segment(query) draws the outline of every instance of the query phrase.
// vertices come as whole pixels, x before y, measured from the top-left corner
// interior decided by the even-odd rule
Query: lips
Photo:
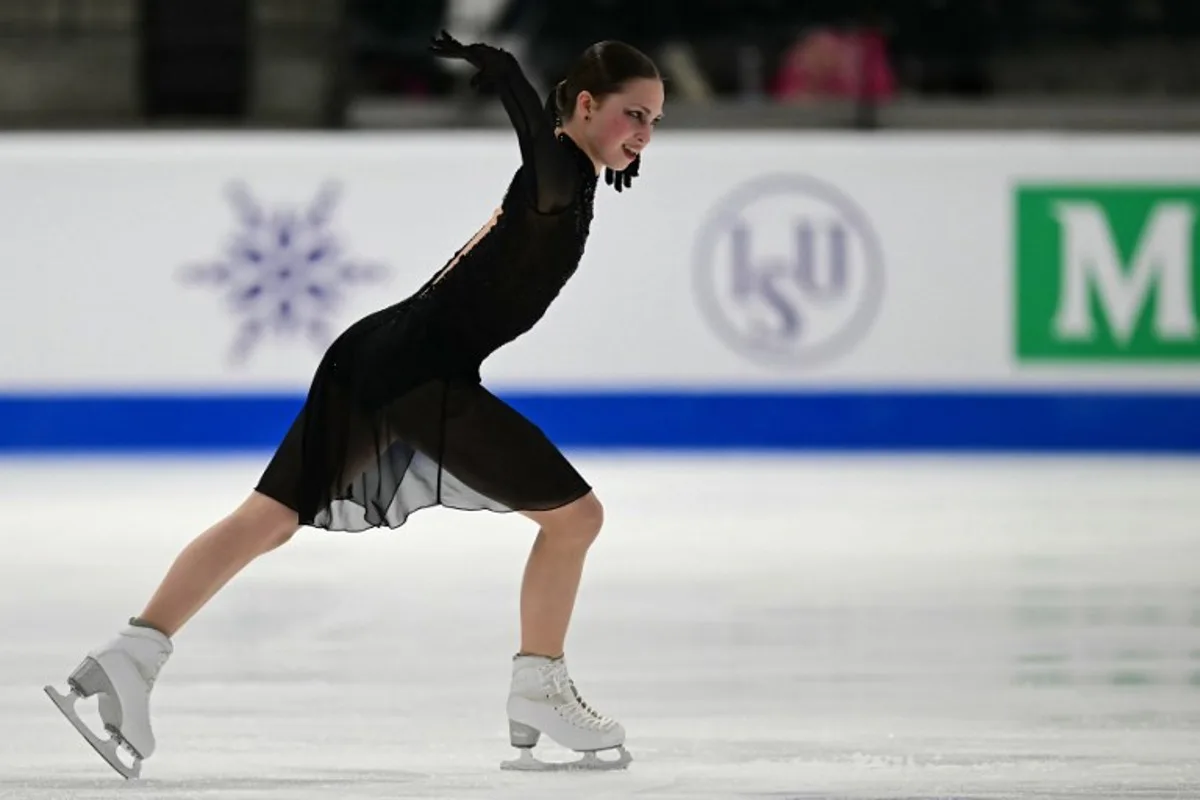
[[[631,160],[635,159],[639,155],[639,151],[634,150],[626,145],[622,145],[622,150],[624,154],[627,158]]]

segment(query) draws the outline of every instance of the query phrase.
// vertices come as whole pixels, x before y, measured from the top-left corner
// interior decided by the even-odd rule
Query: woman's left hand
[[[641,157],[639,153],[628,167],[620,171],[616,171],[606,167],[605,174],[605,180],[607,184],[613,186],[616,191],[620,193],[624,189],[630,188],[633,178],[637,177],[639,173]]]

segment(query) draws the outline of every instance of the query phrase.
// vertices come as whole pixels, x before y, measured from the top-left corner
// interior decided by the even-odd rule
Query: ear
[[[595,96],[586,90],[581,90],[577,97],[576,114],[588,117],[596,113],[599,104]]]

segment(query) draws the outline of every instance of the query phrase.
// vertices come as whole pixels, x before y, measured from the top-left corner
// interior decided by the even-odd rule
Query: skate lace
[[[164,651],[159,654],[154,664],[152,669],[146,677],[148,688],[153,688],[159,674],[170,656],[169,652]]]
[[[560,705],[556,708],[572,724],[594,729],[604,729],[614,724],[613,720],[597,712],[585,702],[569,675],[563,662],[556,662],[542,667],[543,675],[550,684],[555,694],[567,698],[568,702]]]

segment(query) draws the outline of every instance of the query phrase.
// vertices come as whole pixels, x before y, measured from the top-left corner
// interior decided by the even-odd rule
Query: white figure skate
[[[157,675],[173,651],[172,642],[161,633],[150,628],[130,626],[120,632],[113,640],[88,654],[67,680],[70,691],[65,696],[51,686],[43,687],[46,693],[77,730],[111,767],[127,779],[140,777],[141,762],[154,754],[155,742],[150,722],[149,705],[150,693]],[[110,737],[104,741],[81,720],[75,708],[77,700],[98,694],[98,709],[101,720]],[[132,756],[132,764],[128,765],[119,758],[119,746],[124,746]]]
[[[501,769],[539,771],[580,769],[597,770],[625,769],[632,760],[624,745],[625,731],[619,723],[594,711],[581,698],[569,676],[565,660],[534,656],[515,656],[513,665],[512,684],[507,705],[511,744],[521,751],[518,759],[502,762]],[[532,753],[542,732],[562,746],[585,754],[580,760],[558,763],[540,761]],[[600,759],[596,753],[606,750],[616,750],[619,757],[615,759]]]

